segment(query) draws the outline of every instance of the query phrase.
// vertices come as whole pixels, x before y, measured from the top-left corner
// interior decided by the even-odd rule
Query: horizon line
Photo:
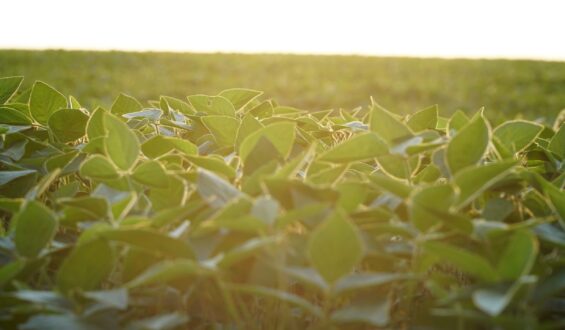
[[[142,48],[114,48],[110,47],[90,48],[68,47],[27,47],[9,46],[7,47],[0,47],[0,51],[57,51],[80,52],[112,52],[135,53],[159,53],[182,54],[221,55],[273,55],[296,56],[332,56],[355,57],[382,58],[399,58],[422,59],[459,60],[496,60],[519,61],[556,62],[565,62],[565,58],[557,57],[547,57],[527,56],[515,55],[517,56],[499,55],[466,55],[458,54],[454,55],[426,54],[391,53],[337,52],[319,52],[297,51],[284,51],[280,50],[270,51],[222,50],[212,50],[166,49]]]

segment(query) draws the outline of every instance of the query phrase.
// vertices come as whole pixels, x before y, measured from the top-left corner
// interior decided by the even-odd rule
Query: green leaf
[[[198,155],[198,147],[189,141],[173,137],[169,137],[160,135],[158,135],[146,141],[145,141],[141,147],[142,152],[148,157],[154,159],[166,154],[174,150],[176,150],[186,155]]]
[[[214,136],[219,145],[224,146],[234,146],[236,137],[240,124],[239,120],[235,119],[234,117],[224,116],[205,116],[201,118],[203,123],[206,127]]]
[[[106,131],[104,127],[104,119],[106,111],[102,108],[97,108],[91,115],[88,121],[86,128],[86,132],[89,140],[92,141],[92,140],[106,135]]]
[[[434,105],[419,111],[410,116],[407,122],[407,124],[413,132],[419,132],[428,129],[436,129],[438,118],[438,109],[437,105]]]
[[[166,260],[152,266],[146,270],[141,274],[126,284],[126,288],[133,288],[145,285],[150,285],[156,283],[161,284],[178,279],[201,275],[205,273],[204,269],[199,264],[193,260],[179,259],[174,260]]]
[[[468,124],[470,120],[466,114],[460,110],[457,110],[451,117],[448,122],[447,130],[448,136],[452,136]]]
[[[255,132],[247,137],[241,144],[239,152],[240,152],[240,156],[244,162],[261,138],[264,137],[273,144],[273,145],[282,157],[286,158],[290,152],[294,143],[295,137],[295,123],[287,122],[282,122],[280,123],[275,123],[267,126]]]
[[[529,273],[535,261],[538,250],[538,245],[534,234],[527,230],[518,230],[511,236],[509,241],[500,257],[497,267],[497,272],[502,279],[515,280]]]
[[[116,241],[140,248],[169,257],[194,259],[194,253],[188,244],[181,240],[173,238],[159,232],[141,229],[117,229],[115,230],[106,230],[99,233],[100,236],[110,240]]]
[[[0,105],[5,103],[9,101],[10,99],[16,92],[20,86],[23,80],[23,76],[14,76],[12,77],[8,77],[0,78]]]
[[[30,258],[37,257],[40,253],[50,242],[57,229],[57,221],[54,214],[46,207],[40,203],[35,201],[29,201],[17,215],[11,220],[16,223],[14,241],[16,249],[21,256]]]
[[[356,227],[350,223],[340,211],[335,212],[327,219],[312,233],[308,243],[307,252],[308,257],[312,265],[326,281],[332,283],[351,272],[362,259],[364,252],[364,247]]]
[[[67,108],[67,99],[60,93],[49,85],[38,80],[33,86],[30,98],[29,104],[31,116],[40,124],[46,125],[50,116],[56,111],[60,109]]]
[[[469,166],[478,164],[483,157],[487,149],[490,139],[490,129],[485,119],[481,116],[477,116],[465,126],[452,138],[447,147],[446,154],[446,162],[452,175],[455,174],[462,169]]]
[[[493,132],[493,136],[497,138],[504,147],[514,153],[521,152],[531,144],[541,132],[543,130],[543,126],[536,123],[520,120],[506,122],[497,127]]]
[[[0,171],[0,186],[4,185],[10,182],[23,177],[38,173],[34,170],[21,170],[17,171]]]
[[[247,259],[248,258],[267,248],[272,246],[279,242],[279,239],[275,236],[259,237],[250,239],[230,250],[226,252],[222,253],[221,257],[218,262],[218,266],[225,269],[228,269],[237,263]]]
[[[226,98],[222,96],[192,95],[194,96],[187,96],[190,103],[198,112],[202,112],[209,115],[221,115],[226,116],[235,117],[235,109],[233,104]]]
[[[246,114],[243,118],[239,127],[237,134],[236,141],[236,145],[238,149],[242,142],[250,135],[256,131],[264,127],[256,118],[249,114]]]
[[[278,202],[274,199],[269,196],[261,196],[254,201],[253,206],[251,210],[251,215],[262,221],[267,224],[270,225],[274,224],[279,212],[280,206]]]
[[[226,98],[232,103],[236,110],[238,110],[244,107],[263,93],[262,91],[240,88],[232,88],[234,89],[229,89],[222,91],[219,95]]]
[[[186,314],[178,312],[172,313],[162,313],[155,316],[134,321],[130,323],[132,329],[155,330],[169,330],[178,329],[185,324],[190,320]],[[130,329],[129,325],[127,329]]]
[[[485,281],[490,282],[496,281],[499,277],[497,272],[488,260],[479,255],[449,244],[435,241],[429,241],[422,244],[427,252],[438,257],[442,260],[451,264],[468,273]]]
[[[218,176],[212,172],[202,169],[198,170],[197,188],[198,192],[203,199],[207,201],[208,204],[214,208],[220,208],[230,201],[238,197],[242,196],[242,193],[228,182]]]
[[[1,265],[0,268],[0,288],[7,284],[15,278],[16,278],[21,271],[25,268],[26,264],[26,260],[22,259],[17,259],[8,263]]]
[[[472,296],[473,302],[478,308],[492,317],[498,316],[512,301],[512,300],[521,287],[522,287],[526,284],[533,284],[536,280],[535,276],[523,276],[521,278],[508,288],[507,286],[500,286],[492,288],[480,289],[474,292]]]
[[[367,160],[388,153],[388,148],[385,142],[377,135],[373,133],[366,133],[357,135],[334,147],[321,155],[317,160],[340,163]]]
[[[120,176],[115,167],[107,158],[101,155],[93,155],[83,162],[80,168],[80,175],[86,177],[97,180],[111,180],[118,179]]]
[[[371,182],[381,190],[388,192],[392,194],[401,198],[407,198],[411,192],[411,188],[403,182],[380,173],[376,173],[368,176]]]
[[[128,95],[121,93],[116,99],[112,105],[110,112],[116,115],[120,115],[125,114],[136,112],[142,110],[143,106],[134,98]]]
[[[565,125],[563,124],[562,124],[558,131],[555,134],[552,138],[548,147],[548,150],[559,156],[561,159],[565,159]]]
[[[337,281],[334,288],[334,294],[344,294],[358,292],[362,290],[368,290],[398,281],[414,279],[414,275],[409,274],[389,273],[362,273],[358,274],[351,274],[344,277]]]
[[[96,239],[76,246],[69,256],[66,257],[57,274],[57,285],[62,291],[66,293],[74,289],[81,289],[87,291],[96,289],[102,281],[108,277],[114,266],[115,258],[114,251],[106,240]]]
[[[411,198],[410,209],[410,218],[415,227],[422,231],[426,231],[438,224],[442,222],[442,218],[437,216],[436,213],[441,212],[448,212],[450,207],[454,200],[454,191],[452,186],[447,184],[439,184],[418,189],[413,191]]]
[[[356,301],[356,300],[344,307],[333,312],[331,316],[331,321],[339,323],[365,323],[375,327],[384,327],[389,323],[390,315],[391,303],[388,298],[384,298],[372,297],[374,298]]]
[[[470,203],[482,193],[494,185],[508,174],[517,163],[511,159],[506,161],[498,162],[480,166],[474,166],[468,167],[455,175],[454,180],[455,185],[459,188],[459,192],[456,204],[459,209]]]
[[[104,148],[106,153],[113,163],[121,169],[127,171],[131,169],[138,159],[140,149],[140,145],[136,135],[129,128],[125,123],[115,116],[107,113],[104,117],[104,126],[107,131],[107,136],[104,142]]]
[[[371,109],[370,120],[370,129],[377,134],[388,143],[409,138],[413,135],[409,127],[400,121],[395,115],[378,105],[374,105]]]
[[[8,125],[31,125],[33,121],[22,112],[9,107],[0,107],[0,123]]]
[[[84,293],[84,296],[97,302],[105,307],[113,308],[121,310],[125,310],[128,305],[128,293],[127,289],[123,288],[119,288],[117,289],[96,291],[92,291]]]
[[[87,123],[89,117],[79,110],[75,109],[63,109],[55,112],[49,117],[48,124],[49,127],[57,139],[62,142],[72,142],[84,136]]]
[[[163,167],[158,161],[154,161],[150,160],[143,163],[138,166],[134,171],[132,177],[133,179],[142,184],[153,187],[162,188],[168,188],[168,180],[167,175]]]

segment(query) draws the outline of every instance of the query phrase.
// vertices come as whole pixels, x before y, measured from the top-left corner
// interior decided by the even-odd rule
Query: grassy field
[[[243,87],[261,90],[282,104],[310,110],[333,108],[351,108],[369,103],[369,96],[373,96],[381,105],[396,113],[410,113],[432,104],[438,104],[443,113],[449,114],[458,108],[471,112],[485,105],[491,119],[523,117],[530,119],[542,117],[552,120],[565,105],[565,63],[547,62],[495,60],[456,60],[338,56],[254,55],[103,52],[2,50],[0,54],[0,76],[23,75],[27,78],[23,87],[30,87],[34,80],[39,79],[56,86],[65,94],[75,95],[84,105],[91,107],[97,104],[109,106],[120,90],[142,100],[157,99],[159,92],[171,96],[183,98],[187,95],[202,93],[215,94],[226,88]]]

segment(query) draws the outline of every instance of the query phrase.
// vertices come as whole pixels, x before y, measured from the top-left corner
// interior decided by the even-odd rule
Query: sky
[[[172,0],[100,0],[94,1],[60,0],[5,0],[2,4],[0,48],[66,49],[160,51],[341,54],[432,57],[515,58],[565,60],[565,1],[556,0],[514,1],[498,0],[349,0],[345,1],[319,0],[205,0],[192,1]]]

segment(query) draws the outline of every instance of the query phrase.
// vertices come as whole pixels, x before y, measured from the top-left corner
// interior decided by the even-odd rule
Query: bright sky
[[[520,0],[351,0],[343,1],[321,0],[199,0],[195,1],[169,0],[98,0],[94,1],[60,0],[2,0],[2,14],[0,20],[0,48],[47,48],[145,50],[216,52],[264,52],[428,56],[455,57],[503,57],[565,60],[565,1],[557,0],[524,1]]]

